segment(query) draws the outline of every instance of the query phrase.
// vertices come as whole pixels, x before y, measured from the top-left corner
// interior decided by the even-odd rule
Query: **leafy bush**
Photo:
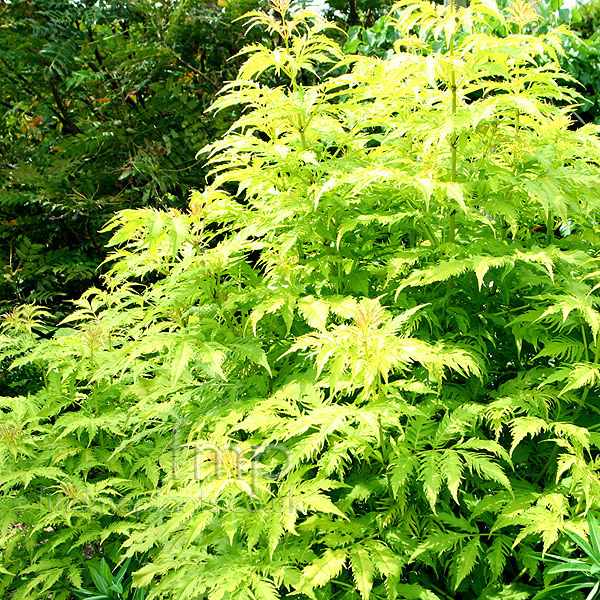
[[[575,112],[576,119],[572,125],[576,127],[586,123],[600,123],[600,80],[597,76],[597,68],[600,58],[600,36],[591,34],[599,29],[595,26],[596,4],[591,2],[570,9],[562,7],[562,0],[543,0],[535,3],[539,18],[532,18],[524,26],[524,31],[533,35],[545,34],[551,28],[557,29],[566,24],[582,37],[582,39],[563,30],[560,37],[564,52],[559,55],[560,65],[573,78],[565,82],[582,96]],[[370,26],[353,26],[348,31],[348,37],[344,47],[347,52],[359,52],[366,55],[376,55],[383,58],[388,57],[392,54],[394,45],[399,39],[399,32],[393,27],[393,19],[383,16]],[[500,28],[497,33],[502,36],[506,34],[503,23],[497,22],[492,26]],[[503,1],[498,5],[506,6],[507,2]]]
[[[599,500],[600,267],[597,255],[600,208],[600,129],[591,125],[572,130],[572,108],[556,106],[576,99],[558,65],[559,31],[531,37],[523,30],[537,15],[527,3],[517,2],[502,10],[486,0],[461,8],[404,0],[395,24],[401,35],[388,59],[344,55],[316,14],[288,11],[286,0],[277,0],[271,13],[250,13],[250,22],[280,40],[251,45],[238,77],[215,103],[216,111],[236,107],[241,116],[225,137],[207,147],[212,182],[192,195],[189,210],[126,210],[112,220],[113,263],[103,289],[89,289],[51,340],[11,323],[23,345],[10,347],[16,369],[31,365],[45,374],[40,392],[3,399],[0,413],[1,473],[0,591],[14,599],[68,598],[71,587],[87,587],[85,564],[91,553],[117,564],[130,557],[146,563],[133,574],[134,586],[149,587],[149,598],[269,599],[295,595],[315,599],[402,598],[525,599],[541,585],[538,551],[549,551],[565,531],[585,535],[585,515]]]

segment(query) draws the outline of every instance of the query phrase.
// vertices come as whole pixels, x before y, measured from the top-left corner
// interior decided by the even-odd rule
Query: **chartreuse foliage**
[[[522,1],[500,11],[493,2],[474,0],[467,9],[403,0],[396,23],[402,36],[389,59],[345,55],[327,34],[327,24],[308,11],[289,14],[285,0],[277,0],[269,13],[250,13],[250,23],[279,41],[249,46],[246,62],[214,107],[243,106],[242,116],[225,136],[206,150],[213,173],[209,186],[192,195],[189,211],[128,210],[112,220],[114,256],[105,287],[88,291],[51,340],[38,339],[36,310],[30,307],[6,320],[4,338],[15,367],[41,374],[39,393],[2,400],[0,431],[2,443],[0,589],[14,600],[68,597],[70,588],[91,588],[84,562],[105,559],[111,570],[130,557],[137,562],[132,584],[148,590],[148,598],[225,600],[435,598],[525,599],[541,584],[539,552],[560,552],[565,533],[587,536],[585,514],[599,503],[600,263],[597,256],[600,209],[600,138],[594,125],[570,130],[572,95],[557,64],[558,33],[533,38],[522,32],[535,13]]]

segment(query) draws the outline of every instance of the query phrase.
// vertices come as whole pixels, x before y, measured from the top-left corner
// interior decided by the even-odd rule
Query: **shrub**
[[[192,194],[189,211],[128,210],[112,220],[113,264],[104,288],[89,290],[51,340],[38,340],[13,363],[43,369],[46,382],[38,393],[2,400],[1,589],[12,598],[67,598],[70,586],[85,587],[83,566],[91,551],[113,565],[130,557],[147,562],[133,574],[133,585],[149,589],[148,598],[270,599],[294,595],[311,598],[525,598],[540,581],[537,552],[550,550],[565,530],[585,535],[585,512],[598,505],[600,270],[597,257],[600,184],[598,127],[570,129],[572,108],[556,106],[575,100],[557,63],[560,31],[533,37],[522,32],[537,13],[520,1],[502,10],[487,0],[462,8],[404,0],[396,24],[402,36],[387,59],[345,55],[326,34],[328,25],[309,12],[288,13],[286,0],[277,0],[271,13],[250,13],[250,24],[267,28],[277,44],[253,44],[237,79],[227,86],[214,109],[243,106],[243,114],[225,137],[206,148],[213,178],[203,191]],[[263,83],[265,75],[279,79],[277,88]]]

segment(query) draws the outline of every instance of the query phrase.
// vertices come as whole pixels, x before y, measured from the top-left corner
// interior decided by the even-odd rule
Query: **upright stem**
[[[93,413],[96,418],[99,417],[100,413],[98,397],[98,382],[93,380],[92,385],[92,393],[93,409]],[[95,369],[96,366],[93,347],[94,346],[90,345],[90,365],[91,369]],[[101,428],[99,431],[99,443],[100,447],[104,448],[104,436]],[[90,340],[90,344],[94,342]]]
[[[584,346],[585,358],[586,362],[589,362],[589,352],[587,338],[585,331],[585,325],[583,322],[581,325],[581,330],[583,341]]]
[[[94,414],[97,418],[99,415],[99,406],[98,399],[97,386],[97,382],[94,382],[93,385],[92,392],[94,407]]]
[[[548,214],[546,226],[546,241],[547,245],[550,245],[553,240],[554,232],[554,221],[552,213],[549,210]]]
[[[455,240],[456,222],[456,211],[453,209],[450,214],[448,220],[448,243],[454,244]]]
[[[422,226],[421,231],[430,242],[434,248],[438,247],[440,243],[435,233],[431,229],[428,223],[424,220],[421,224]],[[416,210],[415,205],[407,198],[407,202],[412,209]],[[414,246],[414,242],[411,246],[412,247]]]
[[[451,135],[451,157],[450,180],[454,184],[456,181],[457,151],[457,145],[458,141],[456,133],[453,131]],[[452,119],[456,115],[457,109],[457,97],[456,74],[452,64],[450,75],[451,105],[451,109]],[[449,48],[449,55],[451,59],[454,57],[454,39],[456,30],[455,17],[454,13],[455,9],[454,0],[450,1],[450,11],[453,29],[450,37]],[[456,210],[452,208],[448,220],[448,242],[452,244],[455,242],[456,218]]]
[[[600,360],[600,337],[596,337],[595,342],[596,346],[593,360],[593,364],[598,364]],[[580,403],[581,407],[585,403],[591,386],[587,385],[584,389]]]
[[[93,382],[92,392],[94,407],[94,413],[96,417],[99,417],[100,412],[99,408],[98,395],[98,385],[96,381]],[[101,428],[99,431],[99,444],[101,448],[105,447],[104,437],[104,433]]]
[[[303,151],[306,151],[308,148],[307,142],[304,130],[302,127],[300,130],[299,128],[300,137]]]

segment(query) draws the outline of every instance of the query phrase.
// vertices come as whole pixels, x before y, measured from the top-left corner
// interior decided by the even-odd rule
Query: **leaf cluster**
[[[400,38],[387,58],[346,54],[327,33],[328,24],[309,10],[290,14],[281,0],[267,14],[252,13],[252,21],[281,42],[251,45],[238,75],[215,101],[214,110],[238,110],[239,117],[223,137],[205,147],[208,185],[191,195],[188,208],[123,210],[108,223],[113,253],[104,286],[88,289],[52,337],[43,340],[35,329],[35,308],[7,318],[5,346],[15,368],[34,367],[42,373],[38,392],[3,398],[0,413],[0,590],[14,598],[67,598],[72,587],[83,588],[85,558],[94,552],[114,564],[137,560],[133,586],[149,589],[148,598],[266,600],[295,596],[312,599],[526,599],[542,584],[539,553],[552,552],[568,531],[587,536],[586,513],[598,508],[600,493],[600,267],[597,254],[600,213],[600,140],[598,126],[572,127],[574,95],[559,64],[562,29],[534,36],[525,31],[533,9],[520,1],[504,9],[486,0],[461,8],[404,0],[392,16]]]

